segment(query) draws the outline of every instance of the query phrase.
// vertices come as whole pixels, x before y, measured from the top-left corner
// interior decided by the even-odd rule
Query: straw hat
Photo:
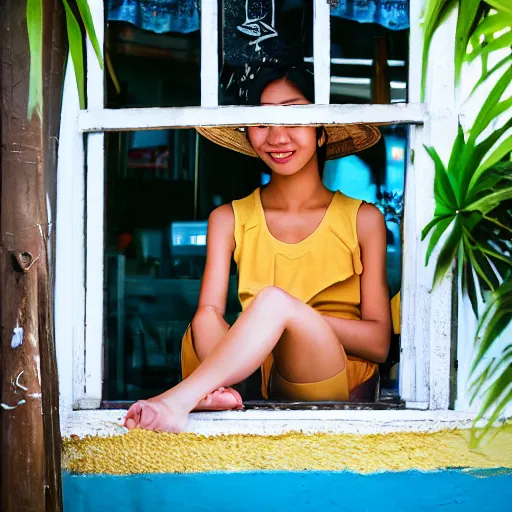
[[[327,136],[327,160],[337,158],[359,152],[372,146],[378,142],[381,137],[381,134],[378,128],[372,125],[364,124],[346,124],[342,125],[330,125],[324,126]],[[257,157],[257,155],[247,138],[245,128],[233,127],[196,127],[199,133],[217,144],[252,157]]]

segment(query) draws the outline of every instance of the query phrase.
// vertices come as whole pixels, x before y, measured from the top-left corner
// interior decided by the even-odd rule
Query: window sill
[[[192,413],[190,417],[188,432],[207,436],[211,435],[234,434],[277,435],[293,431],[301,431],[305,433],[339,433],[368,434],[399,432],[433,432],[448,429],[469,429],[475,414],[454,411],[409,410],[253,410]],[[98,436],[121,435],[127,431],[122,425],[126,410],[84,410],[61,413],[61,432],[64,437],[75,436],[82,437],[88,435]]]

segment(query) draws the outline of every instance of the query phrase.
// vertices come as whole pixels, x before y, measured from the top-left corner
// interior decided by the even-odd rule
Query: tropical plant
[[[86,32],[90,39],[101,67],[102,63],[101,51],[95,31],[90,9],[87,0],[74,0],[71,5],[67,0],[62,0],[65,11],[69,49],[73,63],[79,96],[80,108],[85,109],[85,95],[83,34],[79,21],[81,21]],[[29,97],[27,115],[30,120],[35,112],[42,119],[43,100],[42,45],[43,37],[42,0],[27,0],[26,14],[30,53],[30,70]]]
[[[389,191],[383,190],[379,192],[378,199],[375,205],[380,209],[384,216],[386,222],[392,222],[400,225],[401,223],[403,212],[403,191]]]
[[[484,102],[468,134],[460,126],[446,167],[433,147],[425,147],[435,165],[435,182],[434,187],[435,205],[434,218],[422,231],[422,240],[431,232],[426,258],[427,265],[435,247],[439,248],[434,275],[434,287],[441,280],[453,263],[457,260],[457,275],[461,280],[463,293],[467,294],[479,323],[475,340],[475,350],[471,373],[473,380],[471,384],[472,400],[482,394],[483,403],[474,423],[470,443],[476,447],[512,399],[512,343],[508,342],[498,357],[488,358],[489,353],[512,320],[512,182],[512,163],[510,156],[512,149],[512,118],[508,118],[498,130],[490,131],[496,120],[507,116],[512,106],[512,97],[503,97],[512,80],[512,55],[509,51],[489,70],[487,64],[489,54],[497,50],[504,50],[512,45],[512,5],[506,0],[430,0],[425,9],[422,93],[424,97],[425,77],[429,49],[433,34],[454,8],[458,6],[455,52],[455,87],[460,85],[462,65],[479,57],[483,60],[481,75],[471,94],[500,68],[503,72]],[[489,417],[483,429],[478,430],[474,427],[484,416]],[[480,315],[479,303],[485,302],[486,309]]]
[[[501,67],[511,61],[511,55],[507,55],[498,63],[489,70],[487,64],[489,54],[497,50],[508,48],[512,45],[512,33],[510,29],[512,22],[512,5],[509,0],[427,0],[424,15],[424,42],[422,60],[422,76],[421,97],[423,102],[424,97],[426,78],[426,72],[431,41],[436,30],[458,6],[458,12],[454,59],[455,68],[454,77],[456,88],[460,82],[462,66],[465,62],[471,62],[480,56],[482,60],[482,72],[481,77],[475,88]]]

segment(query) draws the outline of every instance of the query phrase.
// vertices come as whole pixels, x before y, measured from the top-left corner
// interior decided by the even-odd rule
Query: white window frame
[[[104,132],[109,131],[178,128],[208,125],[284,124],[305,124],[361,122],[409,124],[409,156],[407,164],[403,231],[402,324],[399,392],[407,407],[415,409],[446,410],[450,407],[450,353],[452,345],[452,278],[449,274],[435,290],[431,291],[432,269],[424,266],[426,244],[420,241],[420,232],[430,219],[434,209],[433,186],[435,168],[423,148],[424,144],[435,145],[443,158],[448,154],[457,126],[457,118],[453,102],[452,68],[454,19],[443,25],[434,38],[432,49],[436,56],[435,65],[429,67],[428,81],[437,87],[430,87],[426,104],[419,104],[420,90],[422,34],[420,27],[420,15],[424,0],[410,0],[409,103],[385,105],[329,105],[330,59],[330,25],[328,0],[314,0],[314,31],[315,105],[278,107],[218,107],[217,0],[202,0],[201,17],[201,107],[118,109],[104,109],[104,78],[89,40],[87,40],[87,111],[79,111],[71,59],[68,64],[65,87],[59,152],[57,194],[55,314],[57,355],[60,381],[61,415],[70,419],[73,411],[99,408],[102,399],[103,341]],[[104,0],[88,0],[101,49],[104,41]],[[100,410],[94,414],[110,418],[113,412]],[[383,417],[383,411],[371,411],[372,417]],[[319,412],[309,411],[314,419]],[[341,413],[333,411],[333,420]]]

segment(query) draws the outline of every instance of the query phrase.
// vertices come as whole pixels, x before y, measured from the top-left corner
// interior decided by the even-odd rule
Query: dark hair
[[[312,72],[305,67],[262,67],[257,70],[253,79],[248,78],[246,81],[246,90],[243,96],[246,105],[255,106],[260,105],[263,91],[269,84],[278,80],[285,79],[294,84],[311,103],[314,103],[314,77]],[[324,132],[325,142],[321,147],[317,147],[317,155],[320,174],[322,177],[327,154],[327,134],[324,127],[317,127],[316,134],[317,142]]]

